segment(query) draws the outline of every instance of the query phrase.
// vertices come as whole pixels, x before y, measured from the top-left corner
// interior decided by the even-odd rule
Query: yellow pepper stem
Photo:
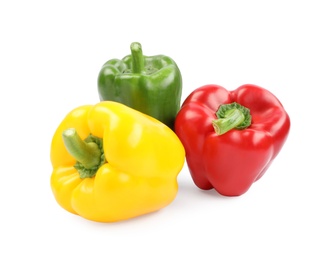
[[[74,157],[78,161],[74,167],[78,170],[81,178],[92,177],[95,175],[98,169],[104,162],[104,157],[102,147],[102,140],[93,136],[89,136],[86,140],[82,140],[75,128],[70,128],[63,131],[62,135],[65,146],[70,155]]]

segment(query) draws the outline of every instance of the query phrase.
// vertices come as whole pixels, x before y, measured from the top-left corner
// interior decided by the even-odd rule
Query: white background
[[[1,138],[0,239],[0,259],[189,259],[301,259],[328,259],[327,166],[327,119],[326,90],[328,86],[328,10],[325,1],[208,1],[172,1],[128,1],[13,1],[0,2],[0,84]],[[97,76],[103,62],[113,58],[122,58],[129,53],[129,46],[132,41],[140,41],[145,55],[166,54],[177,62],[183,77],[183,101],[194,88],[211,83],[218,84],[232,90],[245,83],[253,83],[268,89],[280,99],[291,118],[291,131],[286,143],[273,164],[260,181],[254,184],[246,194],[232,198],[223,197],[212,191],[200,191],[192,181],[186,165],[178,176],[179,192],[172,204],[155,213],[122,222],[105,224],[92,222],[71,214],[59,207],[53,198],[49,182],[52,169],[49,156],[51,138],[58,124],[71,109],[84,104],[98,103]]]

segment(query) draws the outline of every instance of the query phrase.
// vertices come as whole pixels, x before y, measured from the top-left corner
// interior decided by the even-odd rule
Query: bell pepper
[[[87,219],[99,222],[113,222],[131,218],[159,210],[172,202],[178,191],[177,176],[183,166],[185,158],[184,147],[174,132],[168,127],[159,121],[151,117],[117,102],[103,101],[93,106],[89,105],[82,106],[70,111],[57,128],[52,139],[50,156],[53,169],[51,176],[51,187],[55,198],[60,206],[70,212]]]
[[[204,190],[214,189],[220,194],[226,196],[238,196],[244,194],[254,182],[261,178],[278,154],[286,140],[290,129],[290,118],[279,100],[269,91],[256,85],[246,84],[230,92],[219,85],[206,85],[194,90],[185,100],[176,118],[175,131],[185,147],[187,164],[193,180],[197,187]]]
[[[98,76],[98,90],[100,101],[106,100],[119,102],[144,113],[156,118],[173,129],[176,115],[180,108],[182,89],[182,77],[179,69],[174,60],[169,57],[164,55],[148,56],[143,55],[141,44],[137,42],[133,42],[130,46],[131,54],[126,56],[121,60],[117,59],[108,60],[102,67]]]

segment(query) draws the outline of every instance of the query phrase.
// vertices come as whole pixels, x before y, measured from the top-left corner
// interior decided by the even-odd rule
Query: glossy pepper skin
[[[101,101],[106,100],[119,102],[144,113],[156,118],[173,129],[176,115],[180,108],[182,89],[182,77],[179,69],[174,60],[167,56],[162,55],[150,56],[143,56],[141,44],[134,41],[130,46],[131,54],[126,56],[122,60],[116,59],[112,59],[106,62],[102,67],[98,76],[98,92]]]
[[[93,106],[87,105],[79,107],[68,113],[56,130],[51,143],[51,161],[53,168],[51,179],[51,187],[55,198],[59,205],[68,211],[93,221],[102,222],[113,222],[131,218],[159,210],[172,202],[178,191],[177,176],[183,166],[185,158],[185,152],[182,144],[174,132],[161,122],[153,118],[119,103],[108,101],[104,101]]]
[[[290,128],[290,119],[280,101],[271,93],[265,89],[255,85],[247,84],[241,86],[233,91],[229,91],[219,85],[206,85],[194,90],[185,100],[177,116],[175,124],[175,130],[186,150],[186,159],[193,180],[198,187],[205,190],[214,189],[223,196],[238,196],[244,194],[254,182],[260,179],[278,154],[285,142]],[[222,127],[215,123],[225,118],[218,119],[216,112],[220,106],[236,103],[246,107],[250,115],[250,125],[242,129],[231,129],[222,134],[218,134]],[[228,125],[233,121],[229,119],[224,122]]]

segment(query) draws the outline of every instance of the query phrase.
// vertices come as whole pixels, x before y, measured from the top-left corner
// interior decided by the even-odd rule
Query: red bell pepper
[[[205,190],[214,189],[223,196],[238,196],[244,194],[254,182],[261,178],[278,154],[286,140],[290,129],[290,120],[288,115],[281,103],[274,95],[267,90],[256,85],[246,84],[233,91],[229,91],[219,85],[205,85],[193,91],[184,101],[175,121],[175,131],[185,148],[187,164],[194,183],[201,189]]]

